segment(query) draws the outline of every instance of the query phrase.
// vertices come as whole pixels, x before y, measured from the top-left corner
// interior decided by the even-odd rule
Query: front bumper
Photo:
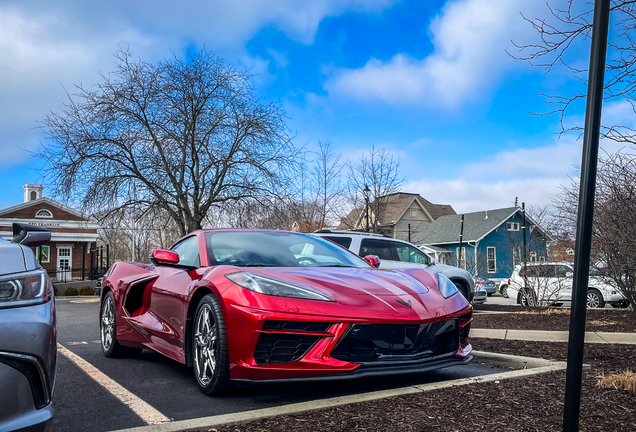
[[[27,428],[31,431],[46,430],[52,419],[53,411],[51,400],[54,386],[57,354],[54,299],[44,304],[17,308],[3,309],[0,313],[0,382],[0,424],[0,430],[11,430]]]
[[[482,304],[486,302],[487,300],[487,292],[482,290],[474,292],[474,295],[472,303],[475,304]]]
[[[245,340],[243,344],[230,344],[230,367],[231,379],[244,382],[283,382],[351,379],[372,376],[423,372],[470,362],[472,349],[468,337],[472,315],[471,309],[468,305],[465,309],[433,321],[400,323],[395,321],[379,320],[365,320],[341,322],[336,318],[277,313],[260,310],[249,311],[241,307],[240,321],[250,320],[251,331],[248,336],[227,334],[230,341]],[[357,339],[353,329],[366,326],[387,327],[387,333],[381,337],[351,342],[350,338]],[[228,330],[239,327],[247,327],[246,323],[239,324],[235,322],[233,326],[227,326]],[[453,322],[453,326],[432,326],[442,322]],[[454,336],[454,344],[447,338],[450,331]],[[341,344],[348,340],[347,348],[341,349]],[[364,359],[360,357],[358,350],[362,350]],[[275,323],[291,323],[282,326]]]

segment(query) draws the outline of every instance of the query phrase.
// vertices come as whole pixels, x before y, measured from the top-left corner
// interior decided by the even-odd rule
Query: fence
[[[102,267],[86,268],[80,267],[78,268],[63,268],[47,269],[47,273],[52,282],[57,283],[68,282],[82,280],[94,280],[98,279],[104,275],[108,269],[107,267]]]

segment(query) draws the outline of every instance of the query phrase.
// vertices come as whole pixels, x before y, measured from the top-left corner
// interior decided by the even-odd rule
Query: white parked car
[[[430,271],[443,274],[454,283],[469,302],[482,303],[486,301],[486,291],[475,289],[475,283],[471,275],[465,270],[440,263],[411,243],[380,234],[352,231],[322,229],[313,233],[313,234],[330,240],[341,245],[362,257],[369,255],[377,255],[380,259],[380,269],[394,269],[420,267]]]
[[[533,288],[540,304],[555,304],[572,301],[573,265],[567,262],[545,262],[543,263],[526,263],[527,275],[524,279],[524,265],[516,265],[510,278],[506,290],[508,298],[515,299],[517,303],[526,306],[530,304],[530,292],[524,288],[526,278],[528,283],[528,289]],[[590,275],[587,296],[587,308],[603,308],[608,303],[615,307],[627,307],[630,303],[616,288],[601,277]]]

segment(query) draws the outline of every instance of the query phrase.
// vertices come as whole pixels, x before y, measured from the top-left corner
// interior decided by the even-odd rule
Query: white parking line
[[[126,405],[147,424],[159,424],[172,421],[147,403],[129,391],[100,371],[92,365],[60,344],[58,342],[58,351],[67,358],[79,367],[90,377],[103,387],[115,397]]]

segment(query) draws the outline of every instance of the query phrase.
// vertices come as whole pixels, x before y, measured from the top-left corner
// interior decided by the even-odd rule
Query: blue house
[[[523,217],[522,208],[512,207],[464,214],[462,245],[460,250],[460,234],[462,227],[462,214],[442,216],[426,227],[422,234],[421,247],[443,263],[464,268],[476,276],[498,280],[510,277],[514,266],[522,261],[524,252],[523,229]],[[547,245],[552,238],[526,214],[526,238],[525,251],[528,262],[540,262],[547,261],[548,252]]]

